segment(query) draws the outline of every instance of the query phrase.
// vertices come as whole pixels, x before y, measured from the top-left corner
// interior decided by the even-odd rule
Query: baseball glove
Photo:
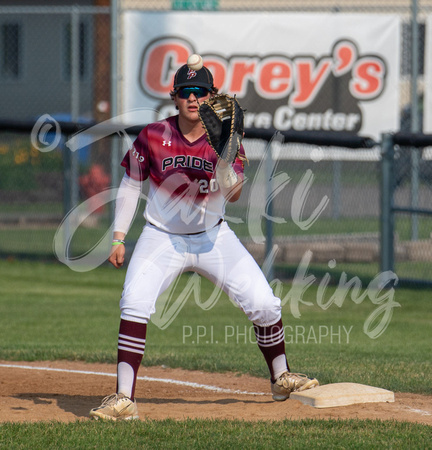
[[[218,94],[201,104],[198,111],[199,117],[207,136],[207,141],[219,157],[230,164],[234,161],[239,152],[244,132],[244,112],[236,98],[225,94]]]

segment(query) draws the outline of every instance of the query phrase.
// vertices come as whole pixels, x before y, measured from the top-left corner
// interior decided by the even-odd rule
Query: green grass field
[[[314,285],[303,291],[300,302],[289,284],[280,284],[279,293],[284,302],[283,312],[288,356],[292,370],[316,376],[322,384],[345,381],[368,384],[400,392],[432,394],[430,349],[432,314],[430,290],[397,289],[393,301],[401,305],[388,308],[388,316],[376,313],[379,306],[371,301],[372,293],[359,304],[347,297],[339,307],[335,303],[324,310],[324,305],[335,292],[333,287],[327,287],[322,296]],[[0,314],[1,320],[0,343],[0,359],[22,361],[63,359],[115,363],[119,312],[118,307],[125,271],[103,266],[89,272],[77,273],[60,264],[22,261],[0,261]],[[431,427],[416,424],[369,421],[318,421],[251,423],[239,421],[167,420],[124,424],[103,424],[84,421],[70,424],[52,423],[0,424],[0,448],[280,448],[288,446],[295,448],[425,448],[430,445]],[[162,331],[154,322],[149,328],[144,366],[161,365],[220,372],[230,371],[268,378],[267,369],[255,342],[251,325],[240,310],[223,294],[212,308],[205,310],[190,297],[170,325]],[[207,299],[213,291],[213,285],[202,279],[199,300]],[[184,274],[171,298],[176,298],[191,279],[189,274]],[[374,339],[365,334],[385,323],[386,327],[380,336]]]
[[[203,420],[188,420],[182,421],[164,420],[126,423],[79,422],[67,424],[56,423],[12,424],[7,423],[0,425],[0,447],[10,449],[26,448],[39,449],[45,448],[62,449],[233,449],[304,449],[313,448],[336,449],[375,449],[388,448],[401,449],[430,448],[431,429],[427,425],[363,420],[336,420],[320,421],[316,420],[260,422],[251,422],[220,420],[211,421]]]
[[[52,257],[52,242],[56,232],[56,227],[49,228],[44,225],[38,228],[4,227],[0,230],[0,255],[19,254]],[[287,223],[274,224],[273,229],[275,236],[298,236],[338,234],[367,233],[379,233],[380,224],[378,218],[341,218],[336,221],[332,219],[321,218],[310,230],[304,231],[298,228],[296,224],[288,220]],[[74,246],[77,252],[86,250],[100,239],[109,228],[108,216],[104,215],[96,228],[88,228],[80,227],[77,231],[76,242]],[[409,218],[403,217],[396,222],[396,232],[400,241],[410,240],[411,223]],[[136,241],[141,233],[144,222],[142,215],[143,204],[128,234],[128,241]],[[429,239],[432,225],[432,219],[428,217],[422,217],[419,223],[419,239]],[[250,237],[250,232],[247,223],[238,223],[231,222],[230,226],[239,237]],[[44,212],[43,208],[36,211],[30,206],[25,210],[28,215]],[[56,204],[52,209],[45,211],[49,213],[61,215],[61,211]],[[22,210],[13,211],[10,207],[10,213],[20,214]],[[246,213],[238,214],[241,219]],[[42,246],[38,246],[36,240],[40,242]],[[8,209],[2,207],[3,212]],[[265,225],[263,224],[263,230],[265,233]],[[236,218],[235,213],[231,215]]]
[[[8,228],[4,227],[0,229],[0,258],[19,257],[30,259],[36,259],[55,260],[53,249],[53,240],[57,230],[55,227],[33,227],[29,228],[15,227]],[[275,224],[273,228],[275,237],[284,236],[306,236],[310,234],[319,235],[337,234],[344,235],[355,233],[375,233],[378,237],[379,229],[379,221],[375,218],[344,218],[336,221],[329,219],[321,219],[309,230],[303,232],[291,221],[285,224]],[[109,228],[107,214],[101,218],[97,227],[91,228],[79,227],[73,236],[71,242],[70,253],[72,257],[79,257],[85,254],[102,239]],[[432,275],[432,263],[428,261],[399,261],[397,256],[395,270],[401,279],[407,279],[429,281]],[[343,271],[360,277],[365,281],[372,279],[379,270],[378,263],[362,263],[338,262],[339,276]],[[143,205],[141,205],[138,218],[134,222],[128,234],[128,244],[133,245],[140,235],[144,221],[141,216]],[[410,240],[410,219],[405,217],[398,220],[396,231],[400,241]],[[419,225],[419,239],[425,239],[429,238],[432,223],[430,218],[421,218]],[[277,266],[278,276],[288,278],[292,278],[298,266],[286,264]],[[246,223],[239,224],[229,224],[240,238],[249,236],[249,230]],[[320,264],[312,263],[310,268],[312,272],[318,275],[324,274],[328,269],[327,264]],[[34,208],[29,208],[29,214],[34,213]],[[58,213],[58,205],[53,209]],[[263,224],[263,233],[265,229]]]

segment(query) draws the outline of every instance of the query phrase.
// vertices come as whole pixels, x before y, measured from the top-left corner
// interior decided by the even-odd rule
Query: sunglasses
[[[184,87],[179,89],[178,94],[181,99],[188,99],[191,94],[193,94],[197,98],[201,98],[206,96],[209,94],[209,90],[205,88],[201,87]]]

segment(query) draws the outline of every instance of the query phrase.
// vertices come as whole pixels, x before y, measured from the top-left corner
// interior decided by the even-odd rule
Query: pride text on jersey
[[[170,168],[180,168],[178,167],[186,168],[190,168],[198,170],[203,170],[210,173],[214,173],[214,167],[212,162],[200,157],[187,155],[176,155],[178,156],[164,158],[162,161],[162,172]]]

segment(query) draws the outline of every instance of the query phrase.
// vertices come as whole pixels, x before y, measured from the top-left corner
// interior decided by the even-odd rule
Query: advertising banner
[[[313,14],[249,12],[152,12],[128,11],[123,14],[123,43],[121,51],[121,113],[139,113],[142,123],[152,122],[176,113],[173,103],[169,96],[175,71],[187,61],[188,56],[193,53],[201,54],[205,64],[213,73],[216,85],[221,92],[235,94],[246,111],[244,126],[268,129],[308,131],[339,131],[368,136],[378,139],[381,133],[399,129],[399,101],[400,21],[396,15],[340,14]]]

